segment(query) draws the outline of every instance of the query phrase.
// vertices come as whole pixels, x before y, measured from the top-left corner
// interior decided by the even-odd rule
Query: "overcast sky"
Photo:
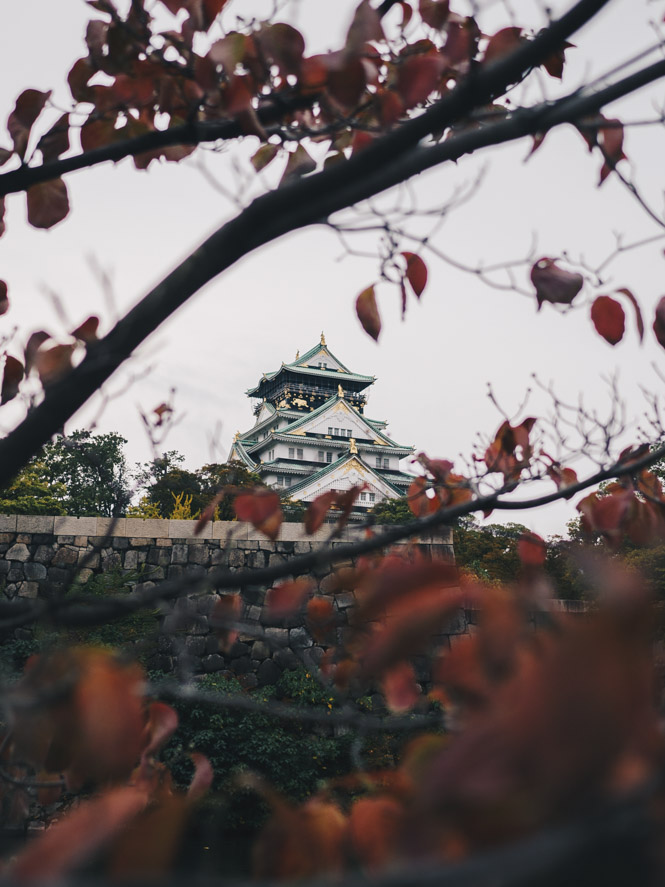
[[[354,371],[377,375],[366,414],[389,421],[390,436],[432,456],[457,460],[470,452],[478,432],[492,435],[503,418],[485,394],[490,381],[503,408],[513,415],[536,375],[545,383],[554,382],[558,397],[606,412],[610,403],[607,380],[616,374],[633,432],[647,406],[640,390],[658,391],[665,356],[650,332],[654,306],[663,294],[663,243],[623,254],[608,266],[605,292],[628,285],[641,302],[647,326],[646,344],[639,346],[633,317],[629,315],[625,340],[613,349],[592,331],[587,308],[562,316],[547,306],[537,314],[534,297],[488,288],[479,278],[437,258],[427,258],[431,279],[419,305],[413,299],[402,323],[395,289],[383,285],[378,291],[384,326],[378,346],[365,335],[355,318],[354,299],[379,274],[376,258],[348,256],[331,230],[312,228],[282,239],[250,256],[208,286],[151,338],[128,370],[138,377],[132,386],[107,404],[96,427],[125,434],[130,462],[151,458],[139,414],[166,400],[173,385],[178,422],[163,446],[183,452],[190,467],[225,458],[234,433],[252,425],[251,404],[244,394],[262,375],[314,345],[323,329],[331,350]],[[0,335],[18,325],[20,342],[36,327],[65,332],[91,313],[100,314],[104,330],[216,227],[235,213],[234,207],[198,168],[201,161],[228,192],[253,173],[248,161],[259,142],[251,139],[217,154],[200,151],[178,166],[153,164],[149,172],[137,172],[129,160],[68,176],[72,215],[48,233],[26,226],[23,194],[7,198],[7,233],[0,242],[0,276],[9,284],[12,310],[0,320]],[[581,138],[572,128],[551,134],[527,164],[527,140],[423,175],[413,188],[420,207],[445,206],[457,191],[483,178],[473,198],[447,216],[434,242],[454,262],[475,266],[526,257],[536,239],[535,255],[583,257],[591,267],[613,252],[617,234],[630,243],[660,232],[613,177],[598,189],[599,157],[589,155]],[[85,53],[83,34],[91,9],[80,0],[21,0],[1,35],[0,119],[5,119],[23,88],[53,89],[57,108],[69,107],[65,77],[74,60]],[[662,13],[661,5],[640,0],[614,0],[602,18],[575,37],[562,87],[570,90],[656,42],[649,18]],[[646,197],[661,212],[665,139],[661,127],[634,127],[626,136],[626,174],[635,174]],[[303,0],[280,17],[297,15],[311,53],[339,46],[355,3]],[[663,99],[662,84],[612,108],[610,114],[636,121],[651,117]],[[559,531],[574,513],[571,503],[543,512],[509,516],[544,534]],[[532,0],[512,0],[515,23],[537,29],[545,22]],[[504,4],[493,2],[479,22],[487,34],[508,23]],[[236,14],[269,8],[270,3],[231,0],[223,22],[230,27]],[[536,390],[521,416],[548,412],[548,399]],[[68,431],[87,424],[99,413],[96,401],[68,424]],[[542,87],[555,96],[561,86],[544,76],[533,86],[532,100]],[[103,267],[112,280],[112,306],[94,267]],[[515,270],[517,287],[529,291],[528,266]],[[351,241],[358,251],[376,251],[374,237]],[[126,371],[108,384],[109,395],[125,387]],[[51,294],[58,295],[69,320],[58,319]],[[17,415],[11,406],[0,417],[5,432]],[[251,193],[275,182],[271,173]],[[466,12],[464,0],[456,0],[452,8]]]

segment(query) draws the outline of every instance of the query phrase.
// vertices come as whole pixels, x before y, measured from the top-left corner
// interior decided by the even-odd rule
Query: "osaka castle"
[[[387,421],[366,418],[367,389],[375,382],[375,377],[352,372],[330,350],[322,333],[319,343],[290,363],[284,363],[275,371],[264,373],[257,385],[246,392],[247,396],[258,401],[254,409],[255,423],[249,431],[236,434],[228,460],[236,459],[261,476],[263,481],[291,498],[307,502],[330,490],[345,490],[358,485],[366,485],[356,502],[357,510],[368,510],[380,501],[404,496],[414,477],[400,470],[399,461],[413,452],[413,447],[398,444],[387,435]]]

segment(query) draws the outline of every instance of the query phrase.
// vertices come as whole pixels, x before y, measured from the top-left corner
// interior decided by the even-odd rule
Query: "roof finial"
[[[299,350],[297,350],[295,358],[296,361],[299,360],[300,356]]]
[[[355,439],[350,437],[349,442],[349,453],[358,455],[358,451]]]
[[[234,442],[238,441],[238,440],[240,437],[240,432],[238,431],[236,431],[234,438]]]
[[[344,392],[341,385],[342,384],[338,384],[338,396],[341,398],[345,397],[344,396]]]
[[[324,333],[322,330],[321,334],[320,343],[322,346],[326,346],[326,342]]]

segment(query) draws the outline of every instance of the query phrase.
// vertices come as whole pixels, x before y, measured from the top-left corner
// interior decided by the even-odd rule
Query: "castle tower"
[[[260,399],[254,411],[256,422],[250,430],[236,436],[228,460],[238,459],[263,478],[264,482],[294,499],[306,502],[329,490],[343,490],[362,483],[368,486],[356,502],[358,510],[367,510],[385,498],[397,498],[405,494],[414,477],[399,470],[399,461],[413,452],[413,447],[399,445],[387,436],[385,421],[369,419],[364,414],[367,398],[366,391],[376,378],[352,372],[330,351],[322,333],[320,343],[290,363],[283,363],[277,371],[264,373],[258,385],[246,392],[249,397]]]

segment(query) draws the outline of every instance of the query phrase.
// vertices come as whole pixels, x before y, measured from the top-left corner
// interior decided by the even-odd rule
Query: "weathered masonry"
[[[236,522],[215,522],[208,525],[200,536],[194,536],[195,521],[126,519],[88,518],[0,515],[0,596],[6,600],[47,598],[59,595],[76,578],[83,583],[95,575],[123,574],[133,588],[149,588],[164,580],[187,574],[197,578],[223,566],[232,571],[259,569],[287,561],[324,544],[330,526],[308,537],[301,524],[283,524],[278,541],[272,542],[248,524]],[[318,661],[323,651],[313,641],[297,616],[287,620],[271,618],[263,604],[266,586],[250,585],[242,589],[243,618],[259,627],[262,638],[242,634],[228,655],[221,655],[207,617],[217,597],[213,592],[178,599],[164,620],[164,631],[159,638],[151,666],[168,672],[186,660],[187,668],[195,673],[230,671],[248,688],[274,682],[284,669]],[[335,590],[331,566],[315,570],[316,593],[329,596],[342,626],[354,601],[353,592]],[[452,533],[444,529],[440,534],[410,541],[434,557],[452,557]],[[468,617],[462,609],[446,630],[449,636],[468,633]],[[358,530],[346,529],[332,546],[345,544],[358,538]],[[17,629],[14,637],[28,638],[27,629]]]

